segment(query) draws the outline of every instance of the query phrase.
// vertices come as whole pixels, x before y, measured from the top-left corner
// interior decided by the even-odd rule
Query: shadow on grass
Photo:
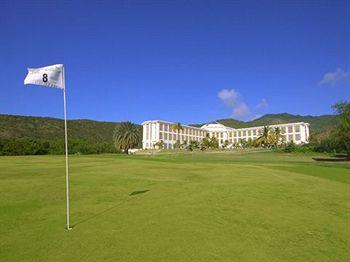
[[[343,158],[336,157],[338,158],[332,158],[330,157],[326,158],[314,157],[313,160],[318,161],[333,162],[341,162],[350,161],[350,158],[342,157]]]
[[[129,194],[129,196],[131,196],[141,194],[147,193],[147,192],[151,190],[141,190],[139,191],[134,191]]]
[[[80,221],[72,225],[71,224],[71,228],[74,228],[80,224],[87,222],[108,212],[126,203],[135,199],[137,198],[132,196],[146,193],[150,191],[149,189],[145,190],[134,191],[128,194],[130,198],[129,198],[119,202],[118,204],[104,210],[98,213]]]

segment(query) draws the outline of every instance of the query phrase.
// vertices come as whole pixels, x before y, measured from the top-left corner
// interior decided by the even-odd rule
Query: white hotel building
[[[210,137],[215,136],[219,142],[219,146],[222,146],[227,139],[230,145],[237,144],[244,140],[246,141],[256,139],[261,133],[264,127],[265,126],[252,127],[235,129],[235,128],[228,127],[216,122],[206,124],[200,127],[195,127],[186,125],[182,125],[183,129],[179,131],[179,138],[178,135],[178,130],[174,130],[172,126],[176,123],[166,121],[156,120],[149,121],[142,122],[143,130],[143,149],[152,149],[156,143],[163,140],[165,149],[173,149],[176,142],[178,139],[182,143],[185,141],[197,141],[199,142],[209,134]],[[281,134],[284,142],[288,143],[292,141],[296,144],[308,143],[309,139],[309,123],[298,122],[296,123],[292,123],[273,125],[269,125],[269,128],[273,129],[277,127],[281,128]]]

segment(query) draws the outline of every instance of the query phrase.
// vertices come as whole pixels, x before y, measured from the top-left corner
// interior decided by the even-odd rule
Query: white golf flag
[[[54,64],[56,65],[45,66],[47,67],[35,68],[28,68],[28,73],[25,79],[24,80],[24,84],[29,84],[45,86],[63,89],[65,88],[64,81],[64,65],[62,64]]]

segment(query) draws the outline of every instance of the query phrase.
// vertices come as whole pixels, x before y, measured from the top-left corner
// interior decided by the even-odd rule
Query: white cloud
[[[337,83],[344,80],[349,79],[350,79],[350,70],[348,71],[344,70],[340,68],[337,68],[336,70],[332,72],[328,72],[325,74],[324,75],[321,81],[319,81],[319,85],[329,85],[333,86]]]
[[[242,119],[244,119],[251,116],[251,113],[249,108],[246,104],[245,102],[241,102],[234,108],[232,116],[235,118]]]
[[[222,89],[222,90],[218,92],[217,96],[228,108],[232,109],[232,112],[231,117],[241,120],[251,120],[255,118],[257,118],[257,116],[262,116],[259,114],[253,114],[250,108],[246,103],[240,93],[234,89]],[[264,110],[268,108],[268,104],[266,100],[267,99],[262,99],[255,107],[255,111],[260,111]]]
[[[268,108],[268,101],[267,103],[266,99],[262,99],[256,106],[256,109],[259,110],[264,110]]]
[[[249,108],[245,102],[244,102],[242,97],[239,92],[233,89],[227,90],[229,89],[223,89],[217,94],[218,98],[222,100],[222,101],[225,105],[233,110],[231,115],[233,118],[240,119],[246,119],[252,115]]]
[[[233,89],[229,90],[227,89],[223,89],[218,93],[218,97],[223,101],[226,106],[231,107],[235,107],[239,102],[240,98],[240,94]]]

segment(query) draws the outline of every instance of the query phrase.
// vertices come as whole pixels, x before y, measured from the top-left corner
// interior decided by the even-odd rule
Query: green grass
[[[74,228],[69,232],[65,230],[65,189],[64,156],[0,157],[0,261],[247,261],[350,261],[350,230],[349,223],[350,201],[350,165],[345,163],[319,163],[312,160],[311,155],[299,154],[286,154],[270,152],[242,153],[224,153],[164,154],[153,156],[129,156],[119,155],[71,156],[71,221]]]

